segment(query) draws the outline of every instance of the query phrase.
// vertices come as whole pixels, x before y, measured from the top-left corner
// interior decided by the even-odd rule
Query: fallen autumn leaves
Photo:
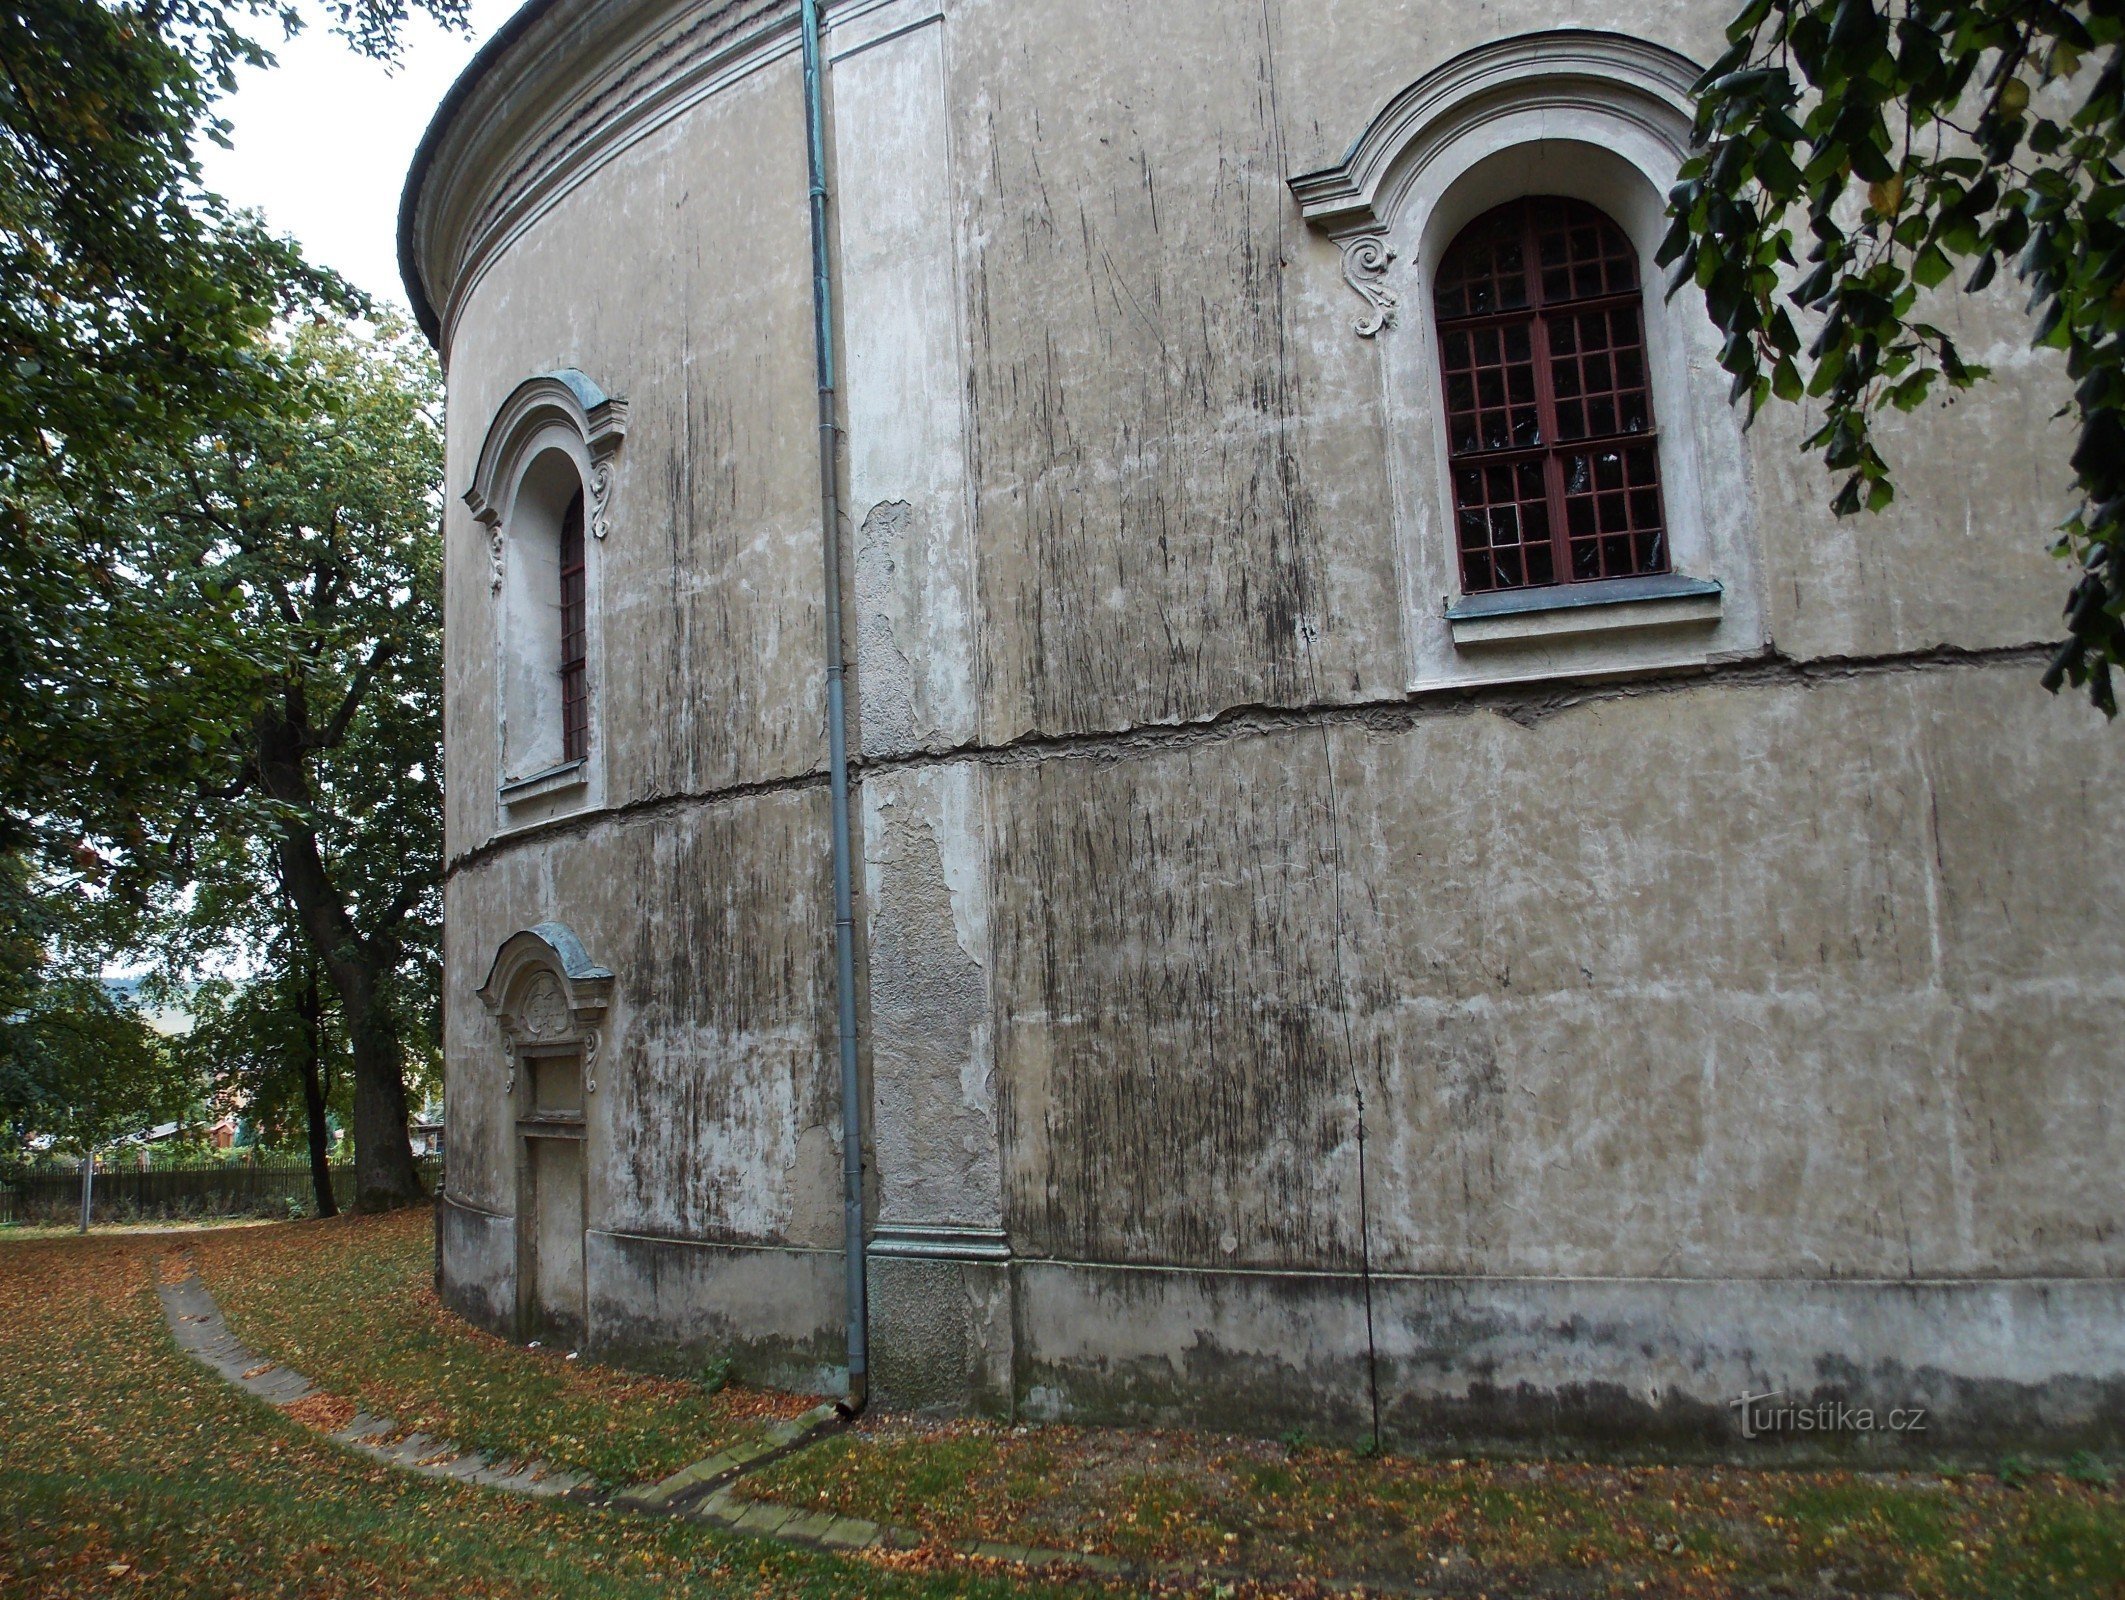
[[[803,1411],[817,1399],[737,1387],[710,1394],[698,1383],[644,1376],[569,1358],[564,1350],[529,1350],[475,1329],[440,1306],[432,1286],[433,1218],[422,1210],[386,1216],[290,1224],[234,1235],[199,1234],[186,1249],[235,1333],[249,1347],[299,1370],[323,1388],[401,1424],[501,1458],[537,1457],[555,1468],[582,1471],[612,1486],[662,1477]]]
[[[244,1397],[175,1350],[151,1288],[157,1258],[171,1240],[137,1237],[0,1243],[0,1565],[0,1593],[12,1600],[68,1600],[104,1596],[229,1600],[276,1596],[355,1597],[665,1600],[696,1596],[821,1597],[1027,1594],[1027,1585],[957,1571],[910,1575],[736,1539],[682,1522],[601,1512],[418,1479],[336,1448],[291,1419]],[[1043,1584],[1041,1594],[1082,1592]]]
[[[945,1544],[969,1539],[1200,1566],[1198,1579],[1155,1586],[1234,1596],[1318,1594],[1351,1587],[1475,1596],[1853,1594],[2079,1596],[2125,1592],[2125,1498],[2115,1489],[2040,1473],[2015,1490],[1990,1477],[1362,1458],[1346,1450],[1181,1433],[874,1419],[743,1480],[741,1493],[915,1528],[934,1542],[848,1561],[742,1541],[682,1522],[625,1516],[411,1479],[317,1439],[360,1404],[459,1443],[585,1468],[612,1482],[665,1472],[804,1404],[804,1399],[637,1377],[480,1335],[435,1305],[424,1214],[187,1236],[0,1244],[0,1595],[35,1600],[77,1595],[324,1596],[1047,1595],[1095,1591]],[[203,1272],[258,1359],[301,1369],[326,1390],[277,1414],[232,1392],[174,1352],[149,1286],[180,1254]]]

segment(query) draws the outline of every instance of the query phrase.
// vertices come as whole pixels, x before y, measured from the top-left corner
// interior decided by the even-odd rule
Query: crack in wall
[[[2056,643],[2039,642],[1980,648],[1941,645],[1924,651],[1800,660],[1771,649],[1755,655],[1609,683],[1441,687],[1359,701],[1285,706],[1258,703],[1232,706],[1207,719],[1080,734],[1028,733],[993,745],[977,740],[883,756],[849,756],[852,778],[974,761],[996,766],[1030,764],[1053,759],[1113,760],[1192,745],[1313,728],[1356,727],[1376,732],[1404,731],[1423,721],[1490,711],[1531,730],[1551,717],[1593,705],[1711,687],[1801,686],[1888,674],[2041,665],[2056,651]],[[443,868],[445,882],[523,845],[583,835],[608,824],[658,818],[695,808],[827,787],[824,767],[783,776],[648,796],[591,811],[554,818],[489,839],[452,857]]]

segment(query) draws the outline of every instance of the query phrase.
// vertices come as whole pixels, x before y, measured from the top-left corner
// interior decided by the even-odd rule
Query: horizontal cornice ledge
[[[1009,1262],[1012,1254],[1007,1235],[1002,1229],[956,1224],[921,1224],[880,1222],[867,1244],[866,1253],[871,1258],[988,1263]]]

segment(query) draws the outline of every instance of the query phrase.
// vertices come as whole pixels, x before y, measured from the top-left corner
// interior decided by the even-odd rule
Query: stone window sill
[[[502,784],[498,790],[500,803],[505,809],[523,805],[530,802],[585,789],[588,783],[588,767],[586,761],[579,759],[533,775]]]
[[[1670,574],[1499,592],[1466,597],[1445,611],[1456,648],[1569,640],[1621,632],[1661,628],[1711,628],[1721,619],[1722,586],[1717,581]]]
[[[585,1136],[585,1119],[581,1111],[548,1111],[517,1119],[517,1129],[520,1137],[531,1138],[581,1139]]]

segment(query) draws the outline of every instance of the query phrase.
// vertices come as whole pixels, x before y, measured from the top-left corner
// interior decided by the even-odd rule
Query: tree
[[[440,378],[426,349],[401,325],[386,322],[373,333],[321,318],[260,349],[278,395],[273,407],[138,464],[141,491],[124,505],[131,626],[113,633],[112,678],[184,689],[189,763],[177,780],[76,798],[85,831],[108,851],[112,882],[185,887],[177,918],[181,948],[229,941],[255,950],[287,935],[282,963],[297,979],[310,960],[331,992],[351,1064],[357,1207],[378,1209],[422,1195],[407,1136],[406,1063],[432,1047],[440,949]]]
[[[95,977],[94,952],[110,929],[109,903],[51,894],[22,852],[0,852],[0,1149],[16,1151],[31,1134],[52,1137],[77,1154],[154,1122],[185,1116],[198,1084],[133,1009],[116,1002]]]
[[[139,579],[139,510],[167,487],[156,472],[209,438],[227,438],[274,413],[285,382],[267,335],[295,317],[366,309],[354,290],[304,262],[296,246],[205,190],[195,153],[201,140],[227,141],[213,108],[241,66],[271,61],[253,28],[298,29],[307,13],[287,0],[23,0],[0,17],[0,731],[0,1001],[12,1017],[34,1003],[57,942],[89,925],[115,945],[160,888],[153,871],[177,861],[145,824],[171,792],[196,791],[202,772],[227,773],[228,706],[243,686],[218,684],[213,612],[191,613]],[[462,27],[466,0],[320,0],[310,9],[364,55],[391,60],[415,10]]]
[[[353,310],[360,297],[304,262],[296,246],[204,190],[194,149],[201,138],[226,139],[212,108],[240,65],[271,60],[244,28],[268,19],[293,32],[304,16],[279,0],[154,0],[136,5],[96,0],[23,0],[0,14],[0,680],[0,849],[21,849],[72,784],[122,781],[153,747],[114,746],[79,685],[93,679],[117,561],[102,522],[144,443],[175,443],[270,404],[270,384],[256,362],[259,336],[278,316],[320,305]],[[389,59],[412,7],[461,26],[466,0],[325,0],[320,13],[361,52]]]
[[[421,1195],[408,1144],[405,1082],[408,1024],[437,989],[440,911],[440,573],[437,535],[441,457],[439,380],[426,349],[397,325],[369,340],[324,320],[296,332],[280,357],[288,389],[283,405],[194,451],[176,475],[154,532],[163,580],[174,597],[193,587],[222,620],[216,647],[224,724],[206,745],[223,753],[224,772],[200,785],[200,803],[174,835],[181,848],[197,829],[209,875],[241,881],[244,864],[270,863],[272,889],[334,990],[353,1065],[357,1206],[375,1208]]]
[[[142,439],[181,437],[196,421],[254,404],[252,345],[290,295],[326,286],[308,276],[294,249],[199,191],[190,141],[206,119],[215,73],[257,56],[225,26],[162,33],[138,12],[85,0],[28,0],[0,15],[0,356],[7,381],[0,385],[0,844],[19,845],[75,772],[100,764],[96,722],[80,716],[66,690],[94,660],[95,635],[114,560],[96,515],[116,466]],[[66,506],[68,539],[54,538],[52,506]]]
[[[199,1083],[135,1010],[112,999],[95,979],[68,975],[40,985],[29,1006],[0,1023],[0,1111],[19,1143],[31,1133],[50,1137],[57,1148],[85,1158],[121,1137],[144,1131],[157,1122],[182,1118],[197,1100]]]
[[[1722,355],[1736,402],[1819,400],[1824,420],[1805,445],[1845,478],[1832,503],[1839,515],[1890,504],[1894,482],[1873,430],[1883,408],[1912,411],[1941,383],[1964,389],[1987,376],[1924,311],[1963,261],[1965,291],[1982,291],[2005,263],[2028,285],[2035,344],[2064,352],[2080,434],[2070,460],[2082,499],[2054,548],[2080,566],[2065,608],[2067,637],[2043,676],[2052,691],[2070,679],[2108,715],[2117,714],[2113,670],[2125,662],[2125,180],[2125,8],[2115,0],[1749,0],[1728,31],[1729,48],[1697,84],[1699,144],[1671,197],[1672,228],[1658,256],[1678,283],[1695,280],[1726,340]],[[1802,219],[1810,237],[1804,272],[1794,253],[1794,224]]]
[[[299,942],[282,938],[268,947],[261,970],[242,981],[211,980],[191,990],[194,1028],[172,1046],[194,1064],[194,1072],[242,1104],[246,1119],[259,1130],[260,1143],[283,1147],[299,1129],[306,1145],[318,1215],[328,1217],[339,1211],[330,1170],[331,1116],[348,1110],[345,1037],[318,977],[317,962]]]

